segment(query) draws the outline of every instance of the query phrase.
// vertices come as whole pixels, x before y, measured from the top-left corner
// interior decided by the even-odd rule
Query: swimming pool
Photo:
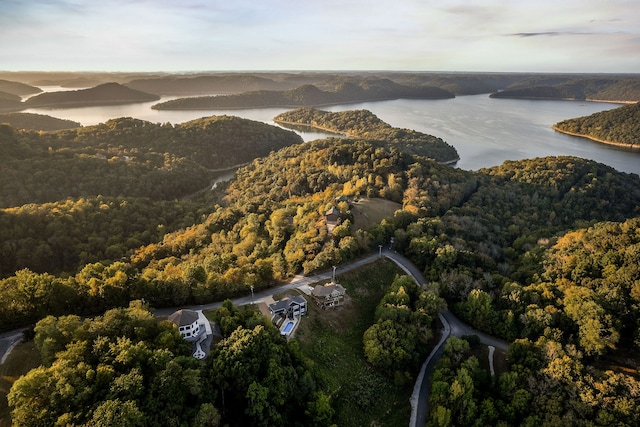
[[[292,321],[288,321],[285,325],[281,332],[282,335],[289,335],[292,330],[294,326],[294,322]]]

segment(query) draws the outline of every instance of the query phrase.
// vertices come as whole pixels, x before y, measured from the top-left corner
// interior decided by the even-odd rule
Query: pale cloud
[[[391,69],[422,70],[499,71],[638,72],[640,66],[640,32],[640,6],[630,1],[585,2],[581,0],[496,1],[490,0],[340,0],[310,1],[288,0],[101,0],[0,0],[0,69],[176,70],[287,69]]]

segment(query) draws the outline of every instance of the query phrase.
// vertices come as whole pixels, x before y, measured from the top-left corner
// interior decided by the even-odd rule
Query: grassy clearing
[[[337,425],[348,426],[388,426],[407,425],[410,417],[410,406],[409,399],[413,384],[400,387],[394,385],[393,381],[370,368],[364,358],[362,338],[365,330],[373,323],[375,309],[396,274],[402,274],[392,262],[382,261],[373,265],[338,277],[338,281],[346,288],[348,297],[343,306],[330,310],[322,310],[312,303],[309,304],[308,316],[304,318],[296,332],[296,336],[305,355],[314,361],[314,367],[325,388],[331,396],[332,406],[336,412],[335,421]]]
[[[40,355],[35,346],[34,341],[18,344],[10,354],[4,364],[0,364],[0,427],[11,427],[10,413],[7,401],[7,395],[12,385],[20,376],[25,374],[30,370],[40,365],[41,361]]]
[[[368,230],[380,223],[385,218],[392,217],[395,211],[402,208],[401,204],[387,200],[375,198],[370,199],[362,199],[353,203],[353,208],[351,209],[354,216],[354,221],[353,228],[356,229]]]

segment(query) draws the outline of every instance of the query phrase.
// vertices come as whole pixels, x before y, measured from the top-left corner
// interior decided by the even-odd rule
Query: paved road
[[[440,314],[440,319],[443,325],[443,329],[441,339],[422,365],[421,370],[416,380],[413,393],[410,400],[412,409],[410,423],[410,427],[420,426],[424,426],[427,420],[428,406],[429,379],[434,369],[436,363],[442,355],[444,349],[443,344],[449,336],[477,335],[482,343],[507,351],[508,347],[508,343],[479,331],[464,323],[447,310],[443,310]],[[419,284],[426,284],[427,282],[420,270],[408,259],[392,251],[386,250],[382,254],[392,260]]]
[[[232,300],[233,304],[238,306],[265,301],[273,295],[289,290],[294,289],[306,284],[310,285],[322,281],[332,279],[333,273],[333,269],[329,271],[311,276],[296,275],[289,283],[257,292],[253,296],[249,295],[237,298]],[[375,254],[354,261],[350,263],[336,268],[335,274],[338,275],[374,262],[380,258],[379,254]],[[194,310],[213,310],[221,306],[221,302],[207,304],[190,306],[159,309],[155,312],[157,316],[168,316],[180,308],[186,308]]]
[[[411,401],[412,410],[410,423],[410,427],[426,425],[428,406],[429,377],[433,371],[435,364],[442,354],[443,350],[443,344],[449,336],[478,335],[481,342],[504,350],[508,350],[508,343],[478,331],[456,318],[450,311],[444,310],[440,315],[440,319],[444,326],[441,340],[423,364],[415,385]],[[421,271],[409,260],[393,251],[387,249],[336,268],[335,274],[338,275],[374,262],[384,257],[393,261],[419,284],[427,283]],[[334,274],[333,270],[311,276],[295,276],[289,283],[239,298],[233,300],[233,305],[244,305],[261,302],[276,294],[299,287],[305,284],[311,284],[331,279]],[[7,354],[22,337],[22,329],[0,334],[0,356],[3,362]],[[156,316],[167,317],[179,308],[187,308],[195,310],[213,310],[221,306],[221,302],[183,307],[165,308],[156,310]]]
[[[22,339],[23,329],[18,329],[20,330],[16,330],[0,334],[0,364],[4,363],[6,358],[15,345],[17,345],[20,341]]]

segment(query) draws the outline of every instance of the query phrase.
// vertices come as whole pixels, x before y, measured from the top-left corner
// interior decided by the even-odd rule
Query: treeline
[[[114,197],[144,197],[156,200],[171,200],[193,193],[209,185],[217,170],[236,166],[285,146],[303,142],[295,133],[257,122],[235,117],[215,116],[195,120],[178,125],[152,123],[130,118],[113,119],[99,125],[48,133],[17,131],[5,125],[0,125],[0,153],[3,159],[3,167],[0,171],[0,206],[19,206],[26,203],[44,203],[74,197],[92,197],[99,195]]]
[[[595,113],[589,116],[565,120],[555,124],[553,128],[559,131],[597,140],[603,142],[617,144],[633,148],[640,146],[640,103],[623,106],[612,110]]]
[[[333,413],[328,398],[318,386],[311,370],[312,362],[304,358],[294,344],[289,344],[265,317],[256,312],[241,310],[227,302],[214,315],[216,322],[222,326],[223,337],[203,364],[190,356],[188,346],[173,324],[165,320],[160,322],[138,300],[126,308],[113,309],[96,318],[82,320],[76,316],[46,317],[35,326],[35,341],[44,363],[16,381],[8,396],[14,426],[51,425],[76,425],[99,426],[113,425],[142,426],[203,426],[236,425],[264,426],[279,425],[306,425],[329,426]]]
[[[214,75],[197,75],[193,76],[173,75],[157,77],[139,78],[126,82],[126,86],[137,90],[160,95],[182,95],[223,94],[267,90],[274,91],[292,89],[301,85],[298,75],[288,74],[282,78],[280,73],[271,73],[264,75],[245,73],[218,73]],[[312,77],[314,81],[318,78]]]
[[[428,99],[454,98],[453,94],[443,89],[435,87],[413,87],[401,85],[388,80],[365,80],[359,83],[347,82],[341,82],[335,87],[323,90],[313,85],[309,84],[283,91],[270,91],[266,90],[245,92],[231,95],[181,98],[153,105],[153,109],[217,109],[240,108],[283,107],[291,108],[305,106],[317,106],[367,101],[405,98]]]
[[[327,73],[316,72],[304,73],[268,72],[270,73],[217,73],[213,75],[179,75],[157,76],[132,80],[125,83],[129,87],[146,92],[164,95],[224,94],[263,91],[286,91],[306,85],[313,85],[323,90],[332,91],[341,84],[349,82],[358,85],[365,81],[389,80],[400,85],[412,87],[436,87],[450,92],[456,95],[466,95],[484,93],[491,93],[504,88],[515,82],[523,80],[527,75],[517,74],[491,73],[487,74],[477,73],[468,74],[460,73],[419,73],[369,72],[365,73],[351,72]]]
[[[285,125],[289,124],[309,126],[344,134],[353,137],[376,141],[381,141],[385,144],[391,144],[403,152],[428,157],[440,162],[453,162],[459,159],[457,151],[443,140],[434,136],[408,129],[395,128],[381,120],[368,110],[352,110],[341,112],[330,112],[309,108],[301,108],[283,113],[274,118],[275,122]]]
[[[10,113],[8,114],[0,114],[0,123],[4,123],[16,129],[20,129],[42,131],[53,131],[74,128],[81,127],[80,123],[70,120],[60,119],[46,115],[29,113]]]
[[[535,76],[515,84],[503,90],[495,92],[489,95],[493,98],[525,98],[590,100],[613,101],[640,101],[640,79],[636,77],[622,77],[618,76],[606,77],[596,77],[555,76]]]

